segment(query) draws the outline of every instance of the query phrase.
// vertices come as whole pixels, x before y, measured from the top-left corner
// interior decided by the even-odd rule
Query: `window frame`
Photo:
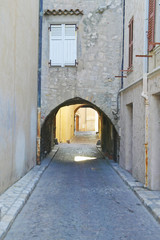
[[[156,18],[155,20],[156,8],[156,0],[149,0],[149,6],[148,21],[148,50],[149,52],[153,50],[154,46],[152,43],[154,42],[155,38],[155,22]]]
[[[133,29],[134,17],[132,17],[129,22],[129,26],[128,24],[129,30],[129,48],[128,63],[128,69],[132,68],[133,64]]]
[[[50,23],[49,30],[50,30],[49,33],[49,63],[50,67],[73,67],[77,66],[78,62],[77,64],[77,32],[78,28],[76,23]],[[61,63],[60,64],[56,64],[52,63],[51,58],[51,27],[54,26],[61,26],[62,28],[62,45],[63,55],[62,59],[63,59]],[[66,41],[65,36],[66,38],[65,32],[65,28],[68,24],[69,27],[69,25],[74,26],[75,30],[75,44],[74,48],[75,52],[75,59],[74,63],[69,63],[71,64],[65,63],[65,39]]]

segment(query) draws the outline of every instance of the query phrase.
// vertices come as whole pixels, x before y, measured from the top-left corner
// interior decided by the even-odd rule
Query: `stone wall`
[[[122,15],[122,6],[121,0],[101,0],[81,0],[77,1],[71,0],[44,0],[44,9],[57,9],[68,10],[77,8],[83,11],[84,15],[74,16],[67,15],[55,16],[44,16],[43,21],[43,41],[42,64],[42,124],[51,111],[63,102],[76,97],[86,100],[100,108],[109,118],[118,131],[118,122],[114,118],[112,110],[117,111],[117,96],[120,86],[120,79],[114,76],[120,74],[121,60]],[[78,65],[75,67],[49,67],[49,34],[48,27],[52,24],[56,24],[59,23],[76,23],[78,26],[78,44],[77,49],[78,53]]]
[[[41,159],[43,159],[47,154],[48,153],[49,153],[54,145],[55,133],[55,117],[56,116],[52,115],[51,116],[47,118],[42,127],[41,132]]]
[[[102,133],[101,142],[102,150],[107,158],[111,160],[113,160],[119,162],[119,138],[117,133],[114,127],[111,123],[109,119],[104,116],[102,116],[102,127],[101,131]]]

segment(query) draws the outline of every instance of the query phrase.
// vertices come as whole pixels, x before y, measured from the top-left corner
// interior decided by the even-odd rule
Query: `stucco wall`
[[[144,104],[144,100],[141,96],[142,88],[142,82],[139,82],[141,83],[137,84],[131,88],[127,89],[121,93],[121,129],[120,155],[120,165],[133,174],[134,177],[140,181],[144,183],[145,181],[145,154],[144,143],[145,145],[144,138],[145,119]],[[131,117],[129,111],[128,107],[129,109],[132,103],[132,115]]]
[[[125,48],[125,69],[127,69],[128,63],[128,39],[129,33],[127,25],[132,17],[134,17],[133,34],[133,63],[132,72],[128,74],[125,80],[124,88],[121,92],[121,153],[120,164],[129,171],[131,171],[134,177],[146,184],[146,186],[154,190],[160,190],[160,160],[159,162],[160,150],[159,142],[160,134],[160,126],[159,122],[160,116],[160,69],[159,65],[160,61],[160,46],[156,45],[153,50],[149,54],[153,56],[148,59],[148,72],[146,81],[143,82],[143,58],[138,58],[134,56],[143,54],[144,42],[144,25],[145,13],[144,8],[145,1],[126,0]],[[160,20],[159,12],[160,8],[158,0],[156,0],[155,23],[155,42],[160,42],[159,18]],[[147,99],[146,106],[142,95],[143,90]],[[131,122],[131,115],[128,111],[129,107],[131,107],[133,112],[132,115],[132,125]],[[147,160],[148,162],[148,172],[147,169]],[[146,155],[145,152],[145,145],[146,147]],[[146,128],[144,127],[146,122]]]
[[[159,142],[160,136],[160,69],[157,71],[152,72],[154,73],[149,73],[148,84],[149,107],[149,123],[148,121],[149,129],[149,142],[148,140],[149,148],[149,180],[148,178],[149,183],[149,187],[150,187],[155,190],[159,190],[160,188],[160,163],[159,159],[160,153],[160,146]]]
[[[1,31],[0,46],[0,107],[1,111],[0,118],[0,170],[0,192],[4,191],[5,189],[22,176],[35,164],[36,148],[36,110],[37,88],[37,66],[38,44],[38,12],[39,8],[38,4],[38,0],[34,1],[30,0],[25,1],[19,0],[12,1],[7,0],[0,2],[0,27]]]
[[[125,48],[124,55],[124,69],[127,70],[129,65],[129,28],[128,26],[131,19],[133,16],[133,66],[132,68],[133,72],[129,72],[128,74],[123,75],[127,75],[127,79],[124,79],[124,87],[128,86],[132,83],[135,82],[143,76],[143,58],[141,57],[134,57],[137,55],[143,55],[144,43],[144,10],[145,4],[144,6],[145,1],[133,0],[126,0],[125,3],[125,10],[126,8],[125,15],[125,40],[124,44]]]
[[[148,182],[150,188],[156,190],[160,190],[160,163],[159,159],[160,153],[160,145],[159,143],[160,135],[160,84],[160,45],[156,45],[150,53],[152,56],[152,58],[149,58],[149,63],[148,84],[148,90],[149,108],[148,129],[148,136],[149,134],[148,143],[148,147],[149,151],[148,158],[149,163]],[[158,0],[156,0],[155,21],[155,32],[154,41],[156,42],[160,42],[160,13],[159,15],[160,9],[160,5]]]
[[[127,70],[129,61],[129,28],[128,26],[131,19],[133,16],[133,65],[131,69],[133,71],[126,74],[127,78],[124,79],[124,88],[121,92],[121,117],[120,121],[121,131],[120,156],[120,165],[130,172],[135,178],[144,183],[145,181],[145,150],[144,146],[145,142],[145,117],[144,100],[141,95],[143,88],[143,58],[139,57],[136,57],[136,55],[143,55],[144,43],[144,17],[145,1],[133,0],[126,0],[125,17],[125,40],[124,44],[125,48],[124,55],[124,69]]]
[[[101,0],[103,1],[81,0],[77,1],[71,0],[44,0],[44,9],[57,9],[65,9],[69,10],[78,8],[83,11],[84,15],[74,16],[44,16],[43,21],[43,33],[42,74],[42,123],[53,108],[67,100],[75,97],[79,97],[92,103],[100,108],[111,120],[118,130],[118,125],[111,111],[117,109],[117,94],[120,87],[120,79],[114,77],[120,74],[122,25],[122,11],[121,0]],[[78,67],[49,67],[49,33],[48,28],[51,23],[76,23],[79,29],[77,33],[78,43]],[[99,8],[105,8],[100,13]]]

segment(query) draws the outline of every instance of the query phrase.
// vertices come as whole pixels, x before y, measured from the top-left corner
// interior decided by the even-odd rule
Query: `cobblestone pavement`
[[[26,240],[30,239],[39,240],[129,240],[155,240],[160,239],[160,226],[150,214],[131,190],[122,180],[102,156],[94,145],[70,144],[61,144],[59,150],[52,161],[49,166],[43,174],[39,182],[24,208],[18,216],[4,240]]]

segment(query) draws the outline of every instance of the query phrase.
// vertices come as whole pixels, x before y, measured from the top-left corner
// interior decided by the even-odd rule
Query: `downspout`
[[[43,11],[43,0],[39,0],[39,45],[38,62],[38,86],[37,103],[37,160],[37,165],[40,165],[41,161],[40,155],[40,151],[41,135],[41,72],[42,50],[42,29]]]
[[[144,143],[145,147],[145,187],[148,187],[148,125],[149,109],[148,92],[148,79],[147,75],[148,71],[148,58],[144,58],[143,63],[143,91],[141,95],[144,99],[145,103],[145,145]],[[148,23],[149,5],[149,0],[146,0],[145,5],[145,16],[144,33],[144,55],[148,55]]]
[[[121,70],[125,69],[124,68],[124,43],[125,29],[125,0],[123,0],[123,32],[122,47],[122,55]],[[121,89],[123,89],[123,70],[121,73]]]

